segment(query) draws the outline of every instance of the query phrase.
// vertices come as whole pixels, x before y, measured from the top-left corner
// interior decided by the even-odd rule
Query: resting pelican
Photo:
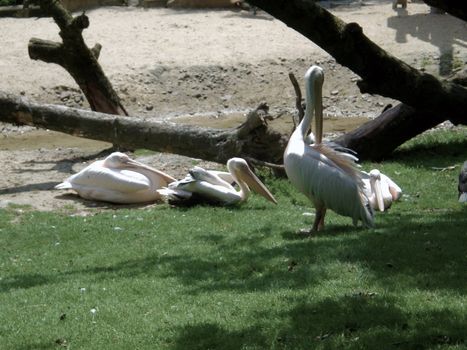
[[[208,171],[200,167],[196,167],[190,170],[188,175],[185,179],[169,184],[168,188],[159,190],[159,192],[175,202],[179,199],[188,199],[195,195],[209,202],[224,205],[231,205],[243,202],[247,200],[250,194],[250,189],[261,195],[273,203],[277,203],[276,199],[252,171],[245,160],[241,158],[230,158],[227,163],[228,173],[224,172]],[[232,185],[232,180],[238,184],[241,190],[237,191]]]
[[[359,220],[367,227],[373,226],[374,221],[372,209],[368,205],[368,199],[363,191],[363,181],[352,160],[343,156],[322,143],[323,118],[322,95],[322,87],[324,80],[324,74],[322,68],[313,65],[305,74],[306,90],[306,108],[304,117],[291,136],[284,154],[284,164],[287,176],[295,187],[312,201],[316,210],[316,216],[312,228],[308,233],[324,229],[324,219],[327,207],[339,214],[351,217],[355,226]],[[307,134],[310,129],[313,116],[315,113],[316,139],[314,144],[309,144]]]
[[[364,191],[368,198],[370,204],[373,209],[378,209],[380,212],[390,208],[393,201],[399,200],[402,194],[401,188],[393,181],[389,177],[382,173],[378,169],[374,169],[367,173],[362,171],[362,177],[364,184]]]
[[[467,202],[467,161],[465,161],[459,175],[458,190],[459,196],[458,198],[459,202],[463,203]]]
[[[156,190],[162,187],[166,186],[171,182],[176,181],[173,177],[158,170],[150,167],[132,159],[125,154],[118,152],[114,152],[104,159],[94,162],[79,172],[71,176],[63,182],[54,187],[57,189],[72,189],[77,192],[79,196],[86,199],[110,202],[124,204],[149,202],[160,199],[160,195]]]

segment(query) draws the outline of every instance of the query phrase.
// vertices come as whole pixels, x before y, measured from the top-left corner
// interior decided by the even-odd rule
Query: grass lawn
[[[440,131],[422,136],[402,147],[393,157],[380,164],[363,163],[365,171],[376,167],[396,181],[404,191],[404,197],[386,213],[378,213],[374,229],[353,228],[350,219],[328,212],[325,231],[312,238],[301,238],[296,233],[298,229],[311,226],[313,210],[305,197],[295,191],[286,180],[267,177],[265,181],[280,203],[276,206],[255,195],[243,206],[228,208],[201,206],[190,208],[172,208],[165,204],[149,209],[121,209],[84,217],[67,212],[47,213],[12,206],[0,212],[0,349],[302,349],[467,349],[467,207],[457,203],[457,178],[462,162],[467,159],[467,128]],[[438,170],[452,165],[458,165],[454,170]]]

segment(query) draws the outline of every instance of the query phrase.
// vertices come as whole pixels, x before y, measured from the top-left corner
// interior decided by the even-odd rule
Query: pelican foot
[[[308,229],[301,229],[296,233],[300,236],[305,237],[310,237],[314,235],[315,231]]]

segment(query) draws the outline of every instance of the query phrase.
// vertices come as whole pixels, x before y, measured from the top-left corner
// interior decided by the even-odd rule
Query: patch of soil
[[[224,125],[231,123],[227,119],[232,113],[241,114],[256,107],[262,101],[268,101],[272,113],[294,113],[295,95],[287,73],[293,72],[301,84],[303,74],[311,64],[320,64],[325,70],[324,99],[325,113],[328,117],[349,118],[374,118],[388,104],[398,102],[387,98],[360,93],[355,83],[360,77],[335,62],[333,58],[305,38],[261,11],[255,16],[248,12],[228,10],[184,10],[108,7],[87,12],[91,25],[84,33],[87,44],[92,47],[97,41],[103,45],[100,61],[130,114],[143,118],[165,118],[207,125],[214,119]],[[29,127],[17,127],[0,123],[0,161],[5,167],[0,183],[0,207],[13,203],[30,205],[39,210],[64,210],[80,213],[93,212],[97,208],[116,208],[103,204],[80,200],[64,191],[54,191],[53,186],[93,161],[111,145]],[[416,67],[437,75],[447,75],[464,65],[467,57],[465,23],[450,16],[430,14],[430,8],[422,3],[410,2],[406,11],[392,9],[391,1],[363,2],[364,6],[341,6],[330,10],[345,21],[360,23],[369,37],[386,50]],[[50,18],[28,19],[0,18],[0,41],[2,48],[0,59],[0,90],[22,95],[37,102],[58,104],[89,109],[82,93],[62,67],[28,59],[27,44],[31,37],[59,41],[58,28]],[[183,176],[193,164],[220,169],[221,165],[174,155],[152,153],[139,159],[178,178]]]

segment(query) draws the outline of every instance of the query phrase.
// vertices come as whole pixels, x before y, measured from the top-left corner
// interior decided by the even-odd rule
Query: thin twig
[[[245,157],[246,161],[256,166],[261,166],[270,168],[274,169],[285,170],[284,165],[275,164],[267,162],[262,161],[254,158],[249,157]]]
[[[443,172],[449,170],[453,170],[457,168],[457,165],[451,165],[453,166],[441,167],[431,167],[431,169],[441,171]]]
[[[304,116],[304,111],[302,105],[302,96],[300,87],[293,73],[289,71],[289,78],[291,81],[295,91],[296,97],[296,103],[295,103],[298,113],[299,121],[300,123]],[[295,119],[293,117],[294,130],[296,126],[296,124]]]

